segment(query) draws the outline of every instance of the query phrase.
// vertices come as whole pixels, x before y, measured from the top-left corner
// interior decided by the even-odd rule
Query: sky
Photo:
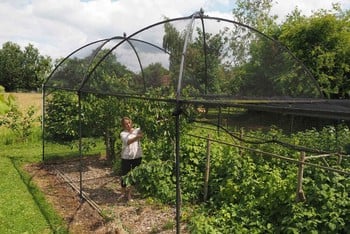
[[[173,18],[188,16],[202,8],[206,15],[224,18],[233,19],[231,11],[235,6],[235,0],[0,0],[0,20],[1,24],[0,41],[1,46],[6,42],[10,41],[19,45],[23,48],[30,43],[39,50],[40,54],[54,58],[65,57],[74,50],[90,42],[114,36],[119,36],[125,33],[129,35],[149,25],[162,21],[164,17]],[[330,9],[332,5],[332,0],[274,0],[274,6],[271,13],[278,15],[281,20],[296,7],[306,16],[319,9]],[[350,9],[350,0],[333,0],[340,3],[343,10]]]

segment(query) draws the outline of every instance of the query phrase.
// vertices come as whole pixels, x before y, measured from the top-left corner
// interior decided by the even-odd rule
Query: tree
[[[186,70],[189,84],[193,87],[195,87],[200,90],[200,93],[207,94],[215,94],[220,93],[223,88],[220,82],[224,80],[224,79],[219,72],[220,67],[222,66],[221,62],[223,51],[223,40],[221,34],[215,34],[215,35],[208,33],[204,34],[201,28],[197,28],[197,36],[194,40],[188,47],[186,62]]]
[[[180,35],[182,34],[170,23],[165,23],[164,25],[164,29],[165,33],[163,39],[163,48],[168,51],[170,52],[170,56],[169,61],[170,59],[169,69],[171,74],[169,75],[172,77],[178,77],[179,69],[181,61],[183,47],[184,45],[184,35]],[[177,84],[172,84],[176,87]]]
[[[281,32],[278,39],[281,41],[297,55],[310,70],[319,84],[324,95],[329,98],[350,98],[350,83],[349,79],[350,75],[350,11],[342,12],[335,4],[336,14],[329,11],[322,10],[315,13],[310,17],[301,16],[298,11],[294,11],[281,26]]]
[[[24,48],[23,54],[22,69],[23,69],[22,74],[22,81],[21,88],[27,90],[36,90],[40,88],[45,79],[49,73],[51,69],[51,58],[47,56],[40,55],[39,50],[30,44]]]
[[[71,92],[62,91],[58,92],[55,92],[50,95],[47,101],[46,110],[45,124],[46,130],[46,137],[51,140],[54,140],[60,142],[69,141],[73,140],[78,139],[79,134],[79,119],[78,96]]]
[[[148,87],[160,87],[162,84],[162,78],[163,76],[168,74],[170,72],[164,68],[160,63],[153,63],[155,64],[151,64],[145,68],[144,69],[144,73],[146,85]]]
[[[271,15],[272,0],[236,0],[236,6],[232,11],[233,17],[236,22],[249,26],[247,27],[236,24],[231,27],[226,33],[225,39],[229,45],[225,53],[227,60],[224,69],[220,69],[220,73],[223,73],[226,79],[221,81],[226,92],[235,95],[266,95],[266,93],[261,93],[269,90],[269,88],[265,89],[261,86],[267,87],[271,87],[271,83],[268,79],[267,74],[261,71],[266,68],[261,62],[265,62],[261,60],[264,56],[264,50],[270,47],[263,37],[260,33],[271,36],[279,28],[275,22],[277,16]]]
[[[48,74],[51,69],[51,58],[47,56],[40,55],[38,50],[34,46],[30,44],[25,47],[23,51],[21,50],[20,46],[15,43],[9,42],[5,42],[0,52],[0,84],[4,86],[6,91],[15,91],[20,89],[25,90],[36,90],[40,88],[44,80]]]
[[[277,26],[275,22],[278,16],[274,15],[271,16],[271,9],[273,0],[236,0],[236,7],[232,11],[233,16],[236,21],[254,28],[264,33],[268,34],[270,30],[272,30]]]
[[[236,8],[232,10],[233,18],[238,22],[244,24],[263,33],[271,36],[278,26],[275,22],[277,16],[271,16],[270,12],[272,5],[272,0],[238,0],[236,3]],[[235,58],[235,64],[244,64],[247,60],[250,48],[250,42],[256,39],[257,34],[251,30],[245,27],[237,26],[232,29],[230,37],[230,47],[233,53],[231,56]]]
[[[216,33],[218,34],[203,33],[202,28],[195,28],[196,32],[191,36],[196,35],[188,44],[185,56],[184,76],[182,86],[184,87],[189,86],[195,89],[202,94],[217,93],[226,87],[222,86],[220,81],[224,80],[223,73],[220,72],[220,69],[223,65],[221,59],[222,59],[224,39],[221,34],[225,32]],[[165,34],[163,40],[163,47],[170,51],[170,70],[173,76],[177,76],[179,71],[182,55],[186,32],[186,30],[179,32],[174,26],[169,23],[165,23]]]
[[[0,84],[4,87],[6,91],[13,91],[20,88],[20,84],[22,75],[22,68],[21,63],[23,60],[23,54],[20,48],[20,46],[14,43],[10,42],[6,42],[0,51]]]

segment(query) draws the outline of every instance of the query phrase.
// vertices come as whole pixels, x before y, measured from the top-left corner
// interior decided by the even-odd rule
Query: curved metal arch
[[[253,31],[254,32],[266,38],[267,39],[272,41],[282,48],[296,61],[300,64],[307,73],[312,80],[322,98],[324,96],[318,83],[310,71],[300,59],[286,46],[282,44],[282,43],[275,39],[252,27],[248,25],[232,20],[230,20],[218,17],[203,16],[204,19],[212,19],[220,21],[222,21],[239,25]]]
[[[136,56],[140,67],[143,80],[144,92],[146,91],[146,84],[145,80],[143,67],[138,53],[135,48],[135,46],[129,41],[131,40],[126,40],[127,42],[133,50]]]
[[[267,35],[248,25],[232,20],[222,18],[218,17],[205,16],[201,10],[201,14],[193,14],[189,16],[170,19],[164,20],[153,24],[143,28],[127,37],[123,37],[123,39],[113,47],[100,59],[92,69],[85,74],[84,83],[86,82],[97,67],[110,53],[120,45],[126,41],[129,43],[133,40],[137,41],[141,41],[132,37],[142,32],[158,25],[164,24],[168,22],[173,22],[183,20],[188,20],[192,18],[198,19],[198,18],[202,21],[203,39],[203,48],[205,55],[205,66],[207,66],[206,46],[206,39],[204,21],[205,19],[209,19],[226,22],[230,23],[235,24],[248,29],[272,41],[282,48],[296,61],[302,66],[304,70],[312,81],[320,95],[324,97],[322,92],[318,83],[309,70],[296,55],[291,52],[287,47],[278,41],[271,37]],[[94,41],[83,46],[77,49],[72,52],[61,61],[58,64],[43,83],[43,88],[48,87],[47,84],[51,77],[64,62],[74,54],[89,46],[98,43],[105,41],[102,46],[109,41],[119,37],[112,37]],[[143,42],[163,51],[169,54],[167,51],[160,47],[151,43],[144,41]],[[206,78],[206,82],[208,78],[207,67],[205,68]],[[81,85],[79,89],[80,89],[84,86]],[[141,72],[143,70],[141,64]],[[91,62],[88,67],[90,68]],[[62,88],[56,88],[59,89],[64,89]],[[66,88],[65,88],[67,90],[71,90]]]
[[[146,82],[145,80],[143,67],[138,53],[135,47],[131,42],[131,41],[135,41],[144,43],[156,48],[168,54],[171,54],[168,51],[163,48],[160,47],[152,43],[148,42],[147,42],[143,40],[131,38],[126,40],[128,43],[132,48],[134,52],[137,57],[140,67],[143,80],[144,86],[144,93],[146,90]]]
[[[142,32],[159,25],[171,22],[174,22],[182,20],[200,19],[202,23],[203,37],[204,42],[203,43],[203,48],[206,52],[206,39],[204,21],[205,19],[212,20],[221,21],[234,24],[248,29],[254,32],[275,43],[282,48],[300,65],[301,65],[304,70],[312,81],[321,97],[325,97],[321,91],[320,87],[318,83],[310,71],[300,59],[296,55],[291,52],[289,48],[277,40],[250,26],[236,21],[223,18],[219,17],[213,17],[206,15],[205,16],[201,10],[189,16],[169,19],[163,20],[143,28],[137,31],[125,38],[113,47],[111,48],[109,52],[104,55],[96,64],[91,70],[87,76],[90,77],[91,75],[103,60],[114,50],[124,42],[129,40],[133,40],[132,36],[133,37]],[[207,67],[205,68],[206,78],[206,82],[208,78]],[[207,66],[207,57],[205,52],[205,65]],[[154,45],[156,48],[164,50],[164,49]],[[152,43],[147,43],[152,45]]]
[[[188,16],[186,17],[182,17],[170,19],[165,20],[148,26],[140,30],[139,30],[132,34],[126,37],[121,41],[113,47],[111,48],[109,52],[104,55],[96,64],[90,72],[89,71],[88,77],[92,76],[91,75],[101,63],[111,52],[126,41],[130,39],[132,39],[132,37],[144,31],[159,25],[164,24],[168,22],[178,21],[180,20],[191,19],[192,17],[193,16]],[[155,46],[156,48],[160,48],[161,47]],[[151,43],[147,43],[152,45],[154,45]],[[164,49],[161,50],[164,51]]]
[[[61,65],[74,54],[91,45],[104,41],[108,40],[108,38],[104,39],[102,39],[91,42],[82,46],[75,50],[65,57],[56,65],[54,69],[43,83],[43,87],[46,87],[47,82],[49,81],[52,76]]]
[[[89,78],[89,68],[91,68],[94,60],[98,54],[107,43],[111,41],[116,39],[125,40],[125,36],[112,36],[114,37],[106,38],[102,39],[91,42],[84,45],[75,50],[65,57],[56,65],[54,69],[47,78],[43,84],[44,89],[48,87],[46,84],[47,84],[53,75],[61,65],[73,55],[87,47],[91,46],[91,45],[103,42],[102,44],[95,49],[93,56],[91,56],[90,60],[87,66],[86,73],[83,74],[83,79],[78,89],[70,88],[56,88],[60,90],[73,91],[71,92],[77,91],[81,91],[88,80]],[[144,74],[142,64],[137,51],[134,45],[133,44],[134,40],[136,42],[144,43],[164,52],[165,53],[170,55],[170,52],[163,48],[147,41],[142,40],[133,38],[130,38],[126,40],[134,52],[137,57],[141,70],[143,79],[145,84],[145,81]],[[102,58],[104,58],[112,51],[110,51]],[[48,95],[47,91],[45,94]]]
[[[204,67],[205,71],[205,94],[207,94],[208,90],[208,66],[207,49],[206,36],[205,25],[204,27],[203,13],[204,13],[202,9],[201,10],[200,19],[202,24],[203,38],[203,46],[205,65],[204,64],[205,68]]]
[[[120,39],[122,37],[116,36],[117,37],[112,37],[104,40],[106,41],[100,45],[95,51],[94,55],[91,58],[88,66],[87,67],[88,70],[90,66],[91,66],[94,59],[101,50],[106,44],[112,40],[116,39]],[[87,75],[85,74],[84,73],[84,77],[79,88],[78,89],[79,93],[84,86],[88,79],[87,80]]]
[[[151,46],[164,52],[168,54],[170,54],[170,52],[165,49],[158,46],[152,43],[140,39],[128,38],[124,37],[126,36],[117,36],[106,39],[105,38],[106,42],[101,45],[100,49],[107,43],[112,40],[119,39],[128,43],[134,52],[136,56],[141,70],[144,86],[144,92],[146,88],[144,73],[143,67],[138,53],[137,50],[132,42],[140,42]],[[90,78],[90,77],[93,72],[97,67],[97,65],[96,65],[91,72],[86,74],[84,79],[78,91],[81,91],[86,83]],[[117,47],[113,47],[101,58],[104,58],[98,61],[98,65],[99,64]],[[89,67],[92,65],[93,59],[91,59]],[[94,57],[96,57],[96,56],[99,51],[97,51]],[[121,42],[117,44],[120,46]]]
[[[181,96],[182,81],[183,75],[183,71],[185,59],[185,55],[187,50],[187,47],[189,39],[192,34],[193,30],[193,26],[195,19],[195,17],[201,14],[200,10],[199,12],[195,12],[192,16],[190,23],[186,26],[188,26],[188,29],[186,33],[183,49],[181,59],[180,69],[179,73],[177,90],[176,95],[176,99],[179,100]],[[206,68],[205,69],[206,71]]]

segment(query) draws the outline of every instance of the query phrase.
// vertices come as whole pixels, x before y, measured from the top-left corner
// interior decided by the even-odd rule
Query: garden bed
[[[74,159],[27,165],[25,169],[32,175],[32,179],[45,195],[48,201],[53,205],[56,210],[65,220],[70,233],[176,233],[175,208],[157,204],[150,202],[150,199],[142,199],[140,195],[135,192],[131,202],[120,199],[121,195],[120,178],[112,170],[110,166],[104,158],[90,156],[82,159],[81,163],[79,159]],[[84,193],[88,199],[80,199],[79,190],[73,188],[80,188],[80,176],[79,169],[81,164],[82,167],[82,185]],[[185,229],[181,227],[182,233],[186,233]],[[92,203],[97,205],[97,207],[93,207]]]

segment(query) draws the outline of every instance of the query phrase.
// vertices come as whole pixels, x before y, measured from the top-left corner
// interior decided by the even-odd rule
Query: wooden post
[[[298,175],[297,186],[296,197],[296,201],[298,202],[305,201],[306,199],[305,195],[302,188],[303,173],[304,169],[305,156],[305,152],[301,152],[299,160]]]
[[[343,155],[339,154],[337,156],[337,164],[340,165],[342,160],[342,156]]]
[[[293,132],[294,124],[294,115],[291,115],[291,119],[290,130],[290,134],[294,133]]]
[[[243,139],[244,135],[244,129],[242,126],[240,129],[240,139]],[[243,155],[242,148],[239,148],[239,155],[242,156]],[[241,147],[243,145],[243,141],[240,141],[239,145],[240,143]]]
[[[217,128],[218,136],[220,135],[220,126],[222,126],[222,114],[221,116],[222,113],[221,106],[219,106],[218,120],[217,124]]]
[[[204,202],[207,200],[208,196],[208,184],[209,182],[210,166],[210,134],[208,134],[207,143],[206,161],[205,169],[204,182],[204,196],[203,198]]]

